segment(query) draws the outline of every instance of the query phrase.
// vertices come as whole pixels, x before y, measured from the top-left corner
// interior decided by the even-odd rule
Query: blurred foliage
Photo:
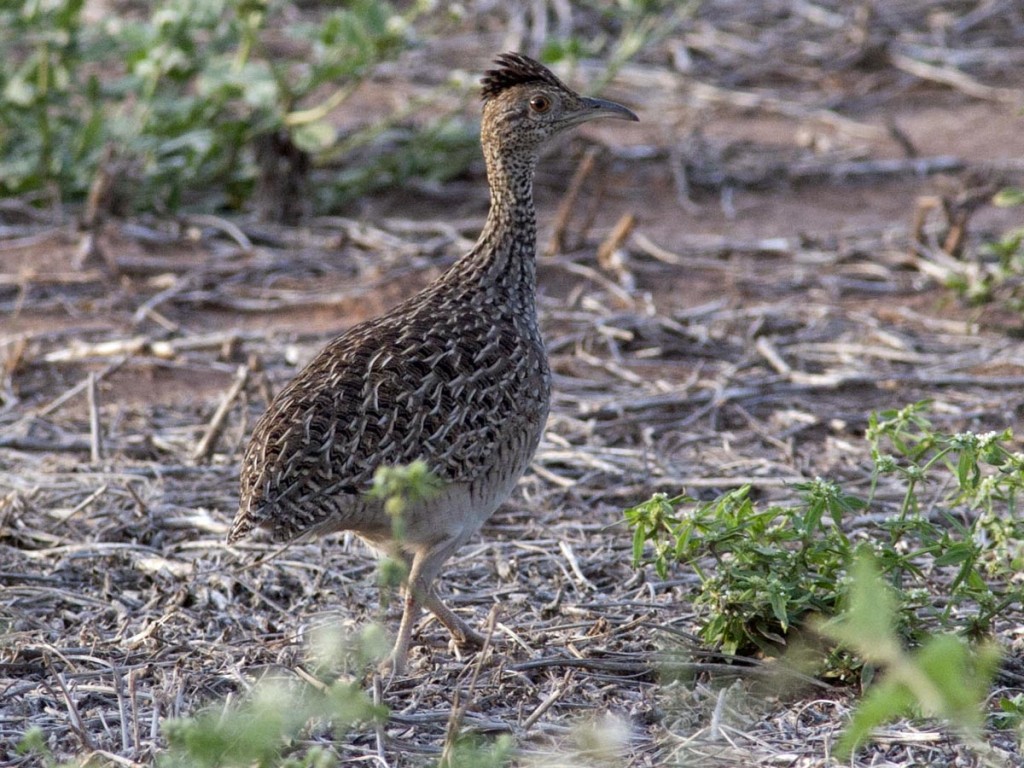
[[[113,15],[91,24],[84,19],[82,0],[29,0],[0,7],[0,41],[9,57],[0,77],[3,104],[0,117],[0,192],[6,194],[40,193],[54,201],[82,199],[104,158],[116,157],[136,207],[170,211],[191,202],[208,207],[238,206],[251,196],[258,172],[251,145],[257,136],[282,131],[297,148],[314,156],[337,142],[330,115],[379,64],[398,55],[411,41],[411,25],[420,10],[416,4],[403,14],[383,0],[359,0],[319,11],[315,22],[296,16],[290,4],[276,0],[164,0],[133,14]],[[461,166],[406,158],[422,158],[432,139],[405,135],[388,147],[383,163],[395,169],[380,181],[387,184],[427,169],[438,175],[442,166],[457,172]],[[357,193],[378,183],[371,156],[360,171],[339,181]],[[454,134],[469,146],[472,137],[449,127],[445,140]]]
[[[357,680],[340,677],[318,686],[302,682],[298,678],[267,676],[236,702],[227,701],[211,706],[191,717],[168,720],[163,726],[169,749],[156,760],[160,767],[217,768],[224,766],[293,766],[297,768],[325,768],[339,765],[338,757],[330,747],[316,743],[303,743],[303,736],[313,729],[341,734],[358,725],[384,722],[389,714],[387,708],[371,703]],[[380,648],[379,629],[370,626],[364,638],[348,643],[337,631],[329,638],[320,632],[319,646],[345,647],[361,651],[356,666],[364,669],[376,659],[364,649]],[[314,653],[318,671],[325,673],[322,657]]]
[[[955,266],[949,266],[945,282],[962,298],[974,306],[995,303],[1001,304],[1018,313],[1024,312],[1024,227],[1013,227],[996,238],[982,243],[975,253],[975,257]],[[1007,208],[1024,206],[1024,189],[1008,187],[996,192],[991,201],[997,207]]]
[[[931,717],[943,719],[969,745],[982,752],[988,751],[981,739],[985,702],[1002,653],[994,643],[984,643],[974,649],[962,639],[949,634],[939,634],[925,638],[914,651],[906,651],[894,628],[899,624],[897,596],[891,586],[884,581],[868,547],[862,547],[851,567],[852,572],[843,612],[833,620],[819,623],[818,628],[824,635],[850,649],[867,662],[882,669],[881,679],[867,690],[837,746],[837,758],[845,759],[869,738],[872,731],[882,724],[903,717]]]

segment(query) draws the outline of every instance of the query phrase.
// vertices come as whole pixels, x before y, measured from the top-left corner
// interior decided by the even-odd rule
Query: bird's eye
[[[544,95],[536,95],[531,98],[529,103],[532,110],[537,113],[542,114],[546,113],[551,108],[551,99]]]

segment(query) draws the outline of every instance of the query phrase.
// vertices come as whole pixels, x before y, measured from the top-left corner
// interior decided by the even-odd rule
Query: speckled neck
[[[537,154],[531,151],[502,152],[492,143],[484,142],[484,148],[490,192],[490,209],[486,222],[475,246],[452,269],[460,275],[459,280],[470,279],[491,289],[504,292],[533,308],[536,283],[536,247],[537,233],[536,214],[533,199],[533,180]]]

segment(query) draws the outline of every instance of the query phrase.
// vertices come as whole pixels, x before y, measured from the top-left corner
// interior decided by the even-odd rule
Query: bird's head
[[[548,69],[538,62],[520,53],[503,53],[496,58],[497,67],[486,72],[482,80],[482,96],[484,100],[482,135],[485,146],[491,145],[500,151],[520,150],[535,153],[544,141],[567,128],[595,119],[614,118],[635,121],[639,119],[631,110],[614,102],[581,96],[566,85]]]

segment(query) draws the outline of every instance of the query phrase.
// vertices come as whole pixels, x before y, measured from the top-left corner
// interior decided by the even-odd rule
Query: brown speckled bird
[[[535,307],[536,215],[533,200],[533,176],[542,144],[565,129],[598,118],[639,119],[622,105],[578,95],[541,64],[518,53],[505,53],[482,79],[484,104],[481,137],[491,195],[490,214],[475,246],[430,286],[380,317],[358,324],[332,341],[279,393],[255,427],[242,464],[240,505],[227,541],[232,544],[255,528],[266,529],[277,540],[348,530],[383,552],[398,548],[408,564],[403,618],[390,660],[395,672],[404,672],[412,629],[422,605],[434,613],[460,644],[481,644],[482,638],[440,600],[433,585],[441,567],[510,494],[536,451],[548,414],[551,377]],[[378,467],[408,464],[419,458],[444,483],[441,492],[404,510],[402,541],[395,542],[391,520],[379,501],[366,496]]]

